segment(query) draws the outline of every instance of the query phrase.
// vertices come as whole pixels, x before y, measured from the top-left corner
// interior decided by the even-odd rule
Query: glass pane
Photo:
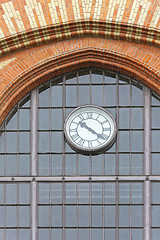
[[[49,183],[40,183],[39,186],[39,203],[42,204],[49,204]]]
[[[130,128],[135,129],[142,129],[143,127],[143,109],[141,108],[132,108],[132,119],[131,123],[132,121],[132,127]]]
[[[129,106],[130,104],[130,85],[119,85],[119,105],[122,106]]]
[[[105,183],[105,198],[104,203],[107,204],[114,204],[115,202],[115,183]]]
[[[130,239],[129,234],[130,236],[129,232],[129,229],[119,229],[119,240],[129,240]]]
[[[66,106],[76,106],[77,102],[77,87],[75,86],[66,86]]]
[[[49,155],[39,155],[39,175],[41,175],[45,176],[49,175]]]
[[[160,172],[160,154],[152,154],[152,174],[156,174],[154,175],[158,174],[159,176]]]
[[[20,132],[19,135],[20,147],[20,151],[19,149],[20,153],[29,153],[30,151],[30,133],[28,132]]]
[[[105,86],[105,105],[108,106],[116,106],[116,86],[112,85],[114,86],[111,85],[107,85],[109,86]]]
[[[0,214],[1,212],[0,217],[0,227],[4,227],[5,223],[5,216],[4,218],[5,214],[4,216],[5,212],[5,207],[4,206],[0,206]]]
[[[152,227],[160,227],[160,206],[152,206]]]
[[[76,225],[76,207],[74,206],[66,206],[66,226],[69,227],[75,227]]]
[[[91,90],[92,88],[92,104],[98,105],[102,106],[103,104],[103,87],[101,86],[92,86]]]
[[[92,238],[90,239],[94,240],[98,240],[96,239],[101,240],[103,239],[103,230],[101,229],[92,229],[92,234],[91,232]]]
[[[66,240],[72,240],[76,239],[76,229],[66,229]]]
[[[39,109],[39,129],[42,130],[49,130],[49,125],[50,127],[49,122],[50,117],[49,114],[49,109]]]
[[[98,69],[94,70],[96,69],[92,70],[91,76],[91,80],[93,84],[95,83],[99,83],[100,84],[101,83],[102,85],[103,81],[103,71],[101,70],[96,70]]]
[[[19,203],[22,204],[29,204],[30,202],[30,184],[26,183],[20,183],[19,186]]]
[[[111,84],[115,84],[116,82],[116,74],[115,73],[111,74],[109,72],[105,72],[105,83],[108,84],[106,83]]]
[[[142,227],[142,206],[133,206],[131,207],[132,215],[132,226],[135,227]]]
[[[113,154],[105,154],[105,175],[115,175],[116,167],[116,156]]]
[[[143,200],[143,184],[141,183],[132,183],[132,204],[142,204]]]
[[[31,236],[30,229],[19,229],[19,240],[30,240],[31,238]]]
[[[9,176],[17,175],[17,155],[7,155],[6,162],[6,175]]]
[[[29,130],[30,128],[30,110],[28,109],[20,109],[19,112],[19,129],[22,130]]]
[[[143,150],[143,131],[132,131],[132,152],[142,152]]]
[[[49,88],[45,90],[40,93],[39,94],[39,107],[49,107],[50,106],[49,99],[49,91],[50,89]]]
[[[76,163],[77,163],[76,159],[76,155],[74,154],[67,154],[66,157],[66,174],[69,175],[76,175]]]
[[[0,153],[4,153],[4,133],[2,132],[0,132]]]
[[[0,155],[0,167],[1,165],[0,172],[0,176],[4,176],[4,156],[2,155]]]
[[[116,210],[115,206],[105,206],[105,227],[115,227],[116,212]]]
[[[17,133],[15,132],[7,132],[6,134],[7,142],[6,140],[7,146],[7,150],[6,148],[7,153],[17,153]]]
[[[130,222],[129,221],[129,206],[119,206],[119,226],[122,227],[129,227]]]
[[[152,203],[155,204],[160,204],[160,183],[152,183]]]
[[[52,175],[62,175],[62,155],[58,155],[54,154],[53,156],[52,154]]]
[[[62,86],[54,86],[51,88],[52,94],[52,107],[61,107],[62,105],[62,95],[63,97],[62,90]]]
[[[19,226],[22,227],[29,227],[30,225],[30,217],[29,215],[30,207],[26,206],[20,206],[19,209]]]
[[[17,230],[15,229],[7,229],[6,232],[6,240],[17,240]]]
[[[8,124],[7,122],[6,130],[17,130],[17,115],[18,117],[17,112],[11,117],[11,120],[10,118]],[[17,109],[15,110],[17,111]]]
[[[52,227],[61,227],[62,225],[62,206],[52,206]]]
[[[48,227],[49,225],[49,213],[50,211],[49,206],[39,206],[39,212],[38,210],[39,216],[39,226],[42,227]]]
[[[81,228],[83,229],[79,229],[79,240],[85,240],[83,239],[88,240],[89,240],[89,229],[85,229]]]
[[[160,233],[160,229],[152,229],[152,240],[159,240]]]
[[[6,226],[9,227],[16,227],[17,225],[17,207],[15,206],[8,206],[6,207],[7,215],[7,221]]]
[[[63,140],[62,136],[62,132],[52,132],[52,151],[55,152],[62,152],[62,138]]]
[[[44,152],[49,152],[49,132],[39,132],[39,152],[46,153]]]
[[[101,227],[102,225],[102,206],[92,206],[92,226],[95,227]]]
[[[142,106],[143,104],[143,91],[140,89],[132,85],[132,106]]]
[[[89,183],[79,183],[78,189],[79,197],[79,204],[89,204]]]
[[[77,73],[76,72],[72,73],[66,74],[65,78],[66,82],[66,84],[76,84],[77,82]]]
[[[23,155],[19,155],[19,175],[21,175],[25,176],[30,175],[30,155],[26,155],[27,154]]]
[[[128,154],[119,154],[119,174],[122,175],[129,175],[130,171],[130,155]]]
[[[130,143],[129,145],[130,141],[129,136],[129,132],[127,131],[121,132],[120,130],[119,135],[119,151],[122,152],[129,152],[129,147]]]
[[[52,240],[62,240],[62,229],[52,229]],[[45,237],[44,239],[46,239]]]
[[[80,155],[79,156],[79,175],[88,175],[89,173],[89,157],[88,156]]]
[[[79,105],[90,104],[90,86],[79,86]]]
[[[62,183],[52,183],[52,193],[51,198],[52,204],[62,204]]]
[[[160,131],[157,130],[157,131],[152,130],[152,151],[159,152],[160,152],[160,144],[159,146],[160,140]]]
[[[119,183],[119,203],[122,204],[129,204],[130,200],[130,198],[129,191],[130,193],[129,188],[129,183]]]
[[[91,71],[87,70],[81,70],[83,71],[79,71],[78,74],[78,80],[79,84],[86,84],[90,83],[90,76],[89,72]]]
[[[102,155],[97,155],[99,156],[92,156],[92,174],[95,175],[102,175]]]
[[[38,240],[43,240],[46,239],[44,240],[49,240],[49,229],[39,229],[39,236]]]
[[[135,175],[140,175],[142,174],[143,164],[143,155],[141,154],[132,154],[132,174]]]
[[[92,183],[92,204],[102,204],[102,183]]]
[[[62,128],[62,110],[60,109],[52,109],[52,129],[55,130],[61,130]]]
[[[4,204],[4,184],[0,184],[0,204]]]
[[[79,227],[89,227],[89,206],[79,206]]]
[[[129,129],[130,117],[130,109],[128,108],[119,108],[119,128],[122,129]]]
[[[105,240],[115,240],[115,229],[105,229]]]
[[[142,240],[143,238],[143,230],[141,229],[132,229],[132,240]],[[153,239],[152,238],[152,240],[153,240]]]
[[[17,184],[7,184],[6,187],[6,204],[16,204],[17,202]]]
[[[76,183],[66,183],[66,204],[75,204],[76,202]]]

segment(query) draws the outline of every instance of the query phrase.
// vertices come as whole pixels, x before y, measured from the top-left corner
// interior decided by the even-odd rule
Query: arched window
[[[31,92],[24,100],[17,104],[5,121],[0,132],[0,228],[0,239],[13,240],[69,240],[73,239],[80,240],[144,240],[146,235],[150,235],[150,239],[157,240],[160,234],[160,166],[159,162],[160,150],[160,102],[157,96],[146,87],[130,78],[109,71],[98,69],[84,69],[55,78]],[[75,108],[87,104],[98,105],[109,111],[116,120],[118,129],[116,142],[110,149],[103,153],[95,156],[78,154],[67,145],[64,136],[64,122],[69,113]]]

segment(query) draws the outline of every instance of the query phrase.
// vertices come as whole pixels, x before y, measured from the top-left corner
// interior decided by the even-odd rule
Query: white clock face
[[[82,106],[76,109],[70,113],[65,122],[65,135],[68,143],[74,150],[83,154],[97,154],[102,152],[106,150],[110,147],[111,147],[115,140],[116,134],[116,124],[114,119],[110,113],[102,108],[97,106],[87,105],[86,106]]]

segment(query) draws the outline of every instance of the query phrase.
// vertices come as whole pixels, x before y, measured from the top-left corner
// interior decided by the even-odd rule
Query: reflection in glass
[[[52,191],[51,200],[52,204],[62,204],[62,183],[53,183],[52,186]]]
[[[21,175],[25,176],[30,175],[30,155],[24,154],[26,155],[19,155],[19,175]]]
[[[19,150],[20,153],[29,153],[30,151],[30,133],[28,132],[20,132],[19,135],[19,139],[20,143]]]
[[[30,128],[30,110],[28,109],[20,109],[19,112],[19,129],[22,130],[29,130]]]
[[[142,89],[140,89],[137,87],[133,85],[132,86],[132,106],[142,106],[143,104],[143,93]]]
[[[90,104],[90,86],[81,86],[80,84],[79,89],[79,103],[80,107],[81,105]]]
[[[76,239],[76,229],[66,229],[66,240],[71,240],[74,239],[72,240]]]
[[[29,217],[30,213],[29,215],[30,207],[28,206],[19,206],[19,226],[22,227],[29,227],[30,225],[30,215]]]
[[[89,204],[89,183],[79,183],[78,187],[79,199],[79,204]]]
[[[6,152],[9,153],[17,153],[17,132],[7,132],[6,135],[6,140],[7,138],[6,145],[7,145],[6,148],[7,146]]]
[[[130,143],[129,132],[130,131],[120,131],[119,134],[119,152],[129,152]]]
[[[7,155],[6,160],[6,175],[8,176],[12,176],[17,175],[17,159],[18,155]]]
[[[143,131],[132,131],[132,152],[142,152],[143,150]]]
[[[67,154],[66,157],[66,175],[76,175],[76,166],[77,162],[76,159],[76,154]]]
[[[129,229],[119,229],[119,240],[129,240]]]
[[[130,85],[119,85],[119,106],[129,106],[130,104]]]
[[[62,240],[62,229],[52,229],[52,240]],[[45,237],[44,239],[46,239]]]
[[[88,175],[89,173],[89,157],[88,156],[80,155],[79,156],[79,175]]]
[[[104,155],[99,155],[95,156],[92,156],[92,175],[102,175],[102,156]]]
[[[103,230],[101,229],[92,229],[92,234],[91,232],[92,238],[90,239],[94,240],[98,240],[96,239],[102,240],[103,234]]]
[[[46,153],[44,152],[49,152],[49,132],[39,132],[39,152]]]
[[[115,154],[105,154],[105,175],[113,175],[115,174],[116,166],[116,158]]]
[[[49,225],[49,215],[50,209],[49,211],[49,206],[39,206],[38,211],[39,209],[38,213],[39,211],[39,226],[42,227],[48,227]]]
[[[40,183],[39,186],[39,203],[42,204],[49,204],[49,183]]]
[[[49,116],[50,118],[49,113],[49,109],[39,109],[39,129],[42,130],[49,130],[49,125],[50,127],[49,120]]]
[[[108,106],[116,106],[116,86],[114,85],[107,85],[109,86],[105,86],[105,105]]]
[[[92,183],[92,204],[102,204],[102,183]]]
[[[143,127],[143,109],[141,108],[132,108],[132,124],[131,128],[134,129],[142,129]]]
[[[130,109],[128,108],[119,108],[119,128],[122,129],[129,129],[130,117]]]
[[[62,95],[63,97],[62,90],[62,86],[54,86],[51,88],[52,94],[52,107],[61,107],[62,105]]]
[[[54,154],[52,156],[52,175],[56,175],[54,176],[58,175],[62,175],[62,155]]]
[[[105,198],[104,203],[107,204],[115,204],[115,183],[105,183]]]
[[[66,206],[66,227],[75,227],[76,225],[76,207],[74,206]]]
[[[52,132],[52,152],[57,152],[58,153],[62,152],[62,132]]]
[[[9,227],[16,227],[17,225],[17,207],[15,206],[8,206],[6,207],[7,217],[6,215],[7,219],[6,218],[7,222],[6,220],[6,226]]]
[[[142,227],[142,206],[133,206],[131,207],[132,217],[132,226],[135,227]]]
[[[62,130],[62,110],[60,109],[52,109],[52,129],[55,130]]]
[[[119,174],[122,175],[129,175],[130,171],[130,155],[128,154],[119,154]]]
[[[115,240],[115,229],[105,229],[105,240],[112,240],[110,239]]]
[[[81,228],[79,230],[79,240],[85,240],[83,239],[89,240],[89,229],[87,229],[83,228],[85,229]]]
[[[42,175],[44,176],[47,175],[45,176],[49,175],[49,155],[39,155],[39,175]]]
[[[122,204],[129,204],[130,198],[129,191],[130,193],[129,188],[129,183],[119,183],[119,203]]]
[[[6,203],[9,204],[16,204],[17,202],[17,184],[7,184],[6,187]]]
[[[103,91],[103,87],[101,86],[92,86],[91,90],[92,88],[92,104],[102,106],[103,104],[103,93],[102,95]]]
[[[76,202],[76,183],[66,183],[66,204],[75,204]]]
[[[76,106],[77,102],[77,90],[76,86],[66,86],[66,106]]]

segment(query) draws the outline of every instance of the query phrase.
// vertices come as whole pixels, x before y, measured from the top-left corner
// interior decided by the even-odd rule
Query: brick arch
[[[0,74],[2,83],[0,87],[1,92],[0,97],[0,104],[1,108],[0,115],[0,123],[1,125],[7,115],[17,102],[19,101],[33,89],[56,76],[81,68],[92,66],[110,70],[121,73],[129,77],[131,77],[147,86],[158,94],[160,94],[160,86],[159,82],[160,76],[160,58],[159,49],[153,45],[149,47],[141,44],[124,41],[108,39],[87,37],[85,38],[74,39],[57,43],[53,43],[21,51],[14,54],[7,58],[8,64],[1,69]]]

